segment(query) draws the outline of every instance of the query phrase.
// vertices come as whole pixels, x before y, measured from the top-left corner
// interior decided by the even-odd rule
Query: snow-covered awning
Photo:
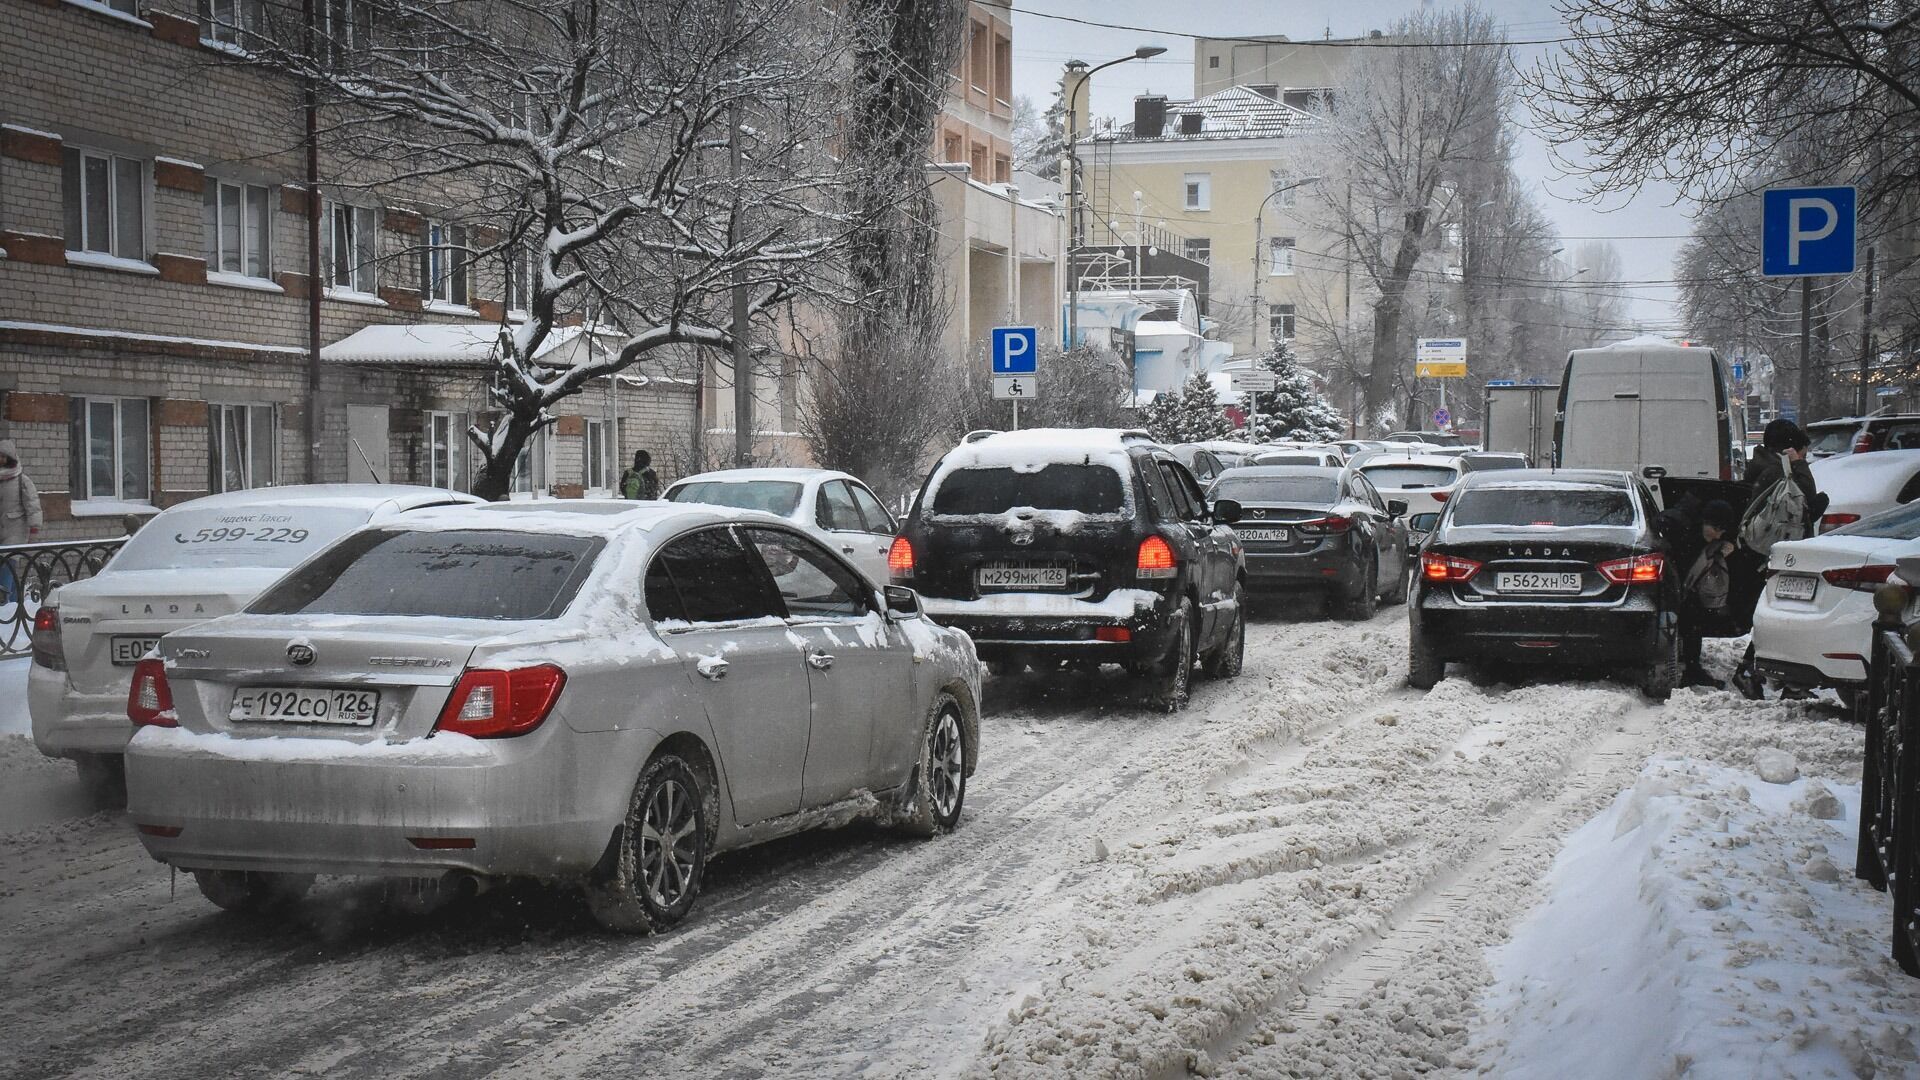
[[[498,354],[501,326],[496,323],[443,323],[439,324],[389,324],[369,326],[321,349],[322,361],[339,363],[408,365],[459,368],[483,368],[492,364]],[[549,334],[536,356],[558,366],[579,361],[551,355],[558,350],[577,348],[585,329],[576,326],[556,329]],[[605,348],[611,335],[602,331],[593,335],[599,348]]]

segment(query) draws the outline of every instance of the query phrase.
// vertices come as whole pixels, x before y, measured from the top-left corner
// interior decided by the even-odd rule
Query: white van
[[[1643,338],[1604,347],[1571,351],[1562,380],[1555,421],[1554,458],[1557,467],[1630,471],[1658,489],[1661,477],[1733,480],[1735,471],[1734,444],[1729,419],[1728,383],[1724,366],[1712,349]]]

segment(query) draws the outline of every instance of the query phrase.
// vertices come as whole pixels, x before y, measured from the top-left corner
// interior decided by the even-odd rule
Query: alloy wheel
[[[672,908],[684,899],[692,887],[697,851],[698,820],[692,795],[677,779],[662,780],[648,802],[640,833],[639,863],[648,898],[661,909]]]
[[[936,817],[944,821],[955,813],[961,795],[964,775],[964,746],[958,718],[949,708],[941,713],[930,736],[929,753],[928,794]]]

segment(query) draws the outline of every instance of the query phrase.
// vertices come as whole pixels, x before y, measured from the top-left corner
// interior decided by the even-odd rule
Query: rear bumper
[[[1362,565],[1352,552],[1341,546],[1296,553],[1261,553],[1249,550],[1244,554],[1249,591],[1285,591],[1332,588],[1353,591],[1364,580]]]
[[[1466,605],[1443,593],[1424,590],[1413,616],[1413,628],[1442,659],[1455,661],[1495,659],[1537,663],[1590,664],[1629,664],[1647,662],[1655,655],[1662,615],[1651,593],[1634,592],[1618,605]]]
[[[1756,665],[1763,672],[1790,685],[1802,687],[1849,686],[1865,684],[1867,673],[1865,659],[1847,659],[1848,654],[1864,658],[1871,654],[1874,613],[1869,594],[1845,595],[1832,609],[1774,601],[1770,588],[1755,610],[1752,630]]]
[[[179,830],[175,836],[155,836],[143,828],[139,838],[153,859],[178,867],[354,875],[433,876],[449,871],[556,879],[582,874],[597,864],[626,808],[633,780],[612,751],[619,734],[563,736],[574,744],[586,738],[602,752],[562,755],[558,738],[478,740],[444,734],[407,743],[348,748],[320,739],[236,738],[148,728],[130,744],[126,754],[129,816],[137,826]],[[454,841],[472,846],[422,849],[418,839]]]
[[[1020,658],[1075,659],[1104,663],[1129,663],[1157,659],[1165,652],[1175,631],[1165,597],[1145,590],[1116,590],[1105,602],[1086,602],[1045,594],[1004,594],[989,601],[963,601],[923,596],[926,612],[939,624],[965,631],[972,639],[982,661]],[[1124,628],[1131,639],[1125,642],[1101,641],[1095,636],[1104,628]]]
[[[122,754],[134,731],[127,714],[127,690],[102,694],[80,693],[69,685],[66,673],[32,664],[28,676],[28,706],[33,737],[38,750],[50,757],[72,757],[84,754]]]

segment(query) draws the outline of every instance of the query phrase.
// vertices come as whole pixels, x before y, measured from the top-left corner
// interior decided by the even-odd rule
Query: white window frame
[[[461,460],[465,443],[464,422],[459,414],[446,411],[429,411],[425,415],[426,484],[430,487],[451,491],[458,490],[457,480],[464,475],[461,470]]]
[[[1270,194],[1274,196],[1273,206],[1284,209],[1291,209],[1297,205],[1297,195],[1299,190],[1290,171],[1279,169],[1270,169]]]
[[[1269,304],[1269,335],[1272,342],[1292,341],[1297,334],[1297,314],[1295,304]]]
[[[152,439],[153,410],[149,398],[86,395],[72,397],[78,408],[78,418],[70,417],[69,438],[78,440],[78,447],[73,457],[80,468],[78,476],[73,478],[78,488],[72,494],[73,502],[111,500],[150,505],[153,497]],[[95,404],[109,404],[113,407],[112,460],[113,487],[111,491],[95,491],[93,487],[93,440],[94,408]],[[145,417],[145,434],[140,443],[141,481],[146,491],[130,495],[126,484],[127,476],[125,414],[130,406],[137,406]]]
[[[1275,236],[1268,239],[1268,276],[1292,276],[1296,273],[1295,254],[1297,247],[1296,238],[1288,236]]]
[[[371,11],[355,0],[315,0],[315,29],[321,40],[319,50],[330,64],[339,67],[351,54],[371,44]]]
[[[1186,173],[1183,177],[1183,205],[1185,210],[1206,211],[1210,209],[1211,173]]]
[[[248,43],[262,33],[265,23],[265,0],[199,0],[200,41],[205,45],[242,54],[250,53]]]
[[[261,185],[207,177],[203,195],[203,225],[208,234],[205,238],[208,273],[265,281],[272,277],[272,189]],[[233,192],[238,204],[235,226],[238,242],[234,265],[227,265],[226,232],[229,214],[228,192]],[[253,256],[257,244],[257,268]],[[259,200],[257,208],[252,204],[255,197]]]
[[[378,298],[378,244],[380,211],[376,208],[327,198],[323,203],[322,268],[326,291],[330,293]],[[337,249],[342,235],[340,228],[344,222],[348,250],[343,258]],[[341,284],[342,270],[347,281]]]
[[[210,403],[209,473],[210,493],[276,486],[279,481],[278,470],[279,428],[277,410],[272,404],[244,404]],[[229,457],[237,452],[239,480],[238,485],[227,483]],[[265,476],[257,475],[260,464],[260,439],[265,436]],[[245,418],[237,427],[229,427],[229,421],[234,415]],[[239,446],[228,436],[237,434],[247,445]]]
[[[608,420],[588,418],[584,422],[582,439],[583,457],[583,488],[590,494],[611,494],[617,478],[613,468],[613,424]]]
[[[1211,244],[1210,237],[1190,237],[1185,239],[1182,251],[1184,257],[1204,265],[1210,265],[1211,255]],[[1199,245],[1199,254],[1196,258],[1195,245]]]
[[[548,497],[552,488],[547,473],[548,458],[547,429],[543,429],[530,436],[523,446],[510,478],[509,499],[522,501]]]
[[[144,159],[81,147],[63,147],[62,177],[63,220],[77,216],[80,229],[73,229],[71,220],[66,222],[65,231],[80,233],[65,237],[66,251],[84,257],[103,257],[145,263],[149,220],[147,190],[150,185],[149,163]],[[90,160],[103,162],[107,172],[106,247],[94,246],[94,223],[89,212],[87,165]],[[128,239],[123,233],[120,216],[128,194],[124,191],[125,165],[133,165],[138,173],[134,195],[138,250],[124,251]],[[72,189],[72,183],[79,183],[78,191]]]
[[[532,285],[533,261],[532,253],[522,248],[517,248],[507,260],[506,279],[504,293],[505,307],[509,314],[525,318],[530,312],[533,289]]]
[[[468,231],[465,225],[429,219],[423,225],[423,242],[420,253],[420,289],[423,304],[472,312],[472,253],[467,244]]]

